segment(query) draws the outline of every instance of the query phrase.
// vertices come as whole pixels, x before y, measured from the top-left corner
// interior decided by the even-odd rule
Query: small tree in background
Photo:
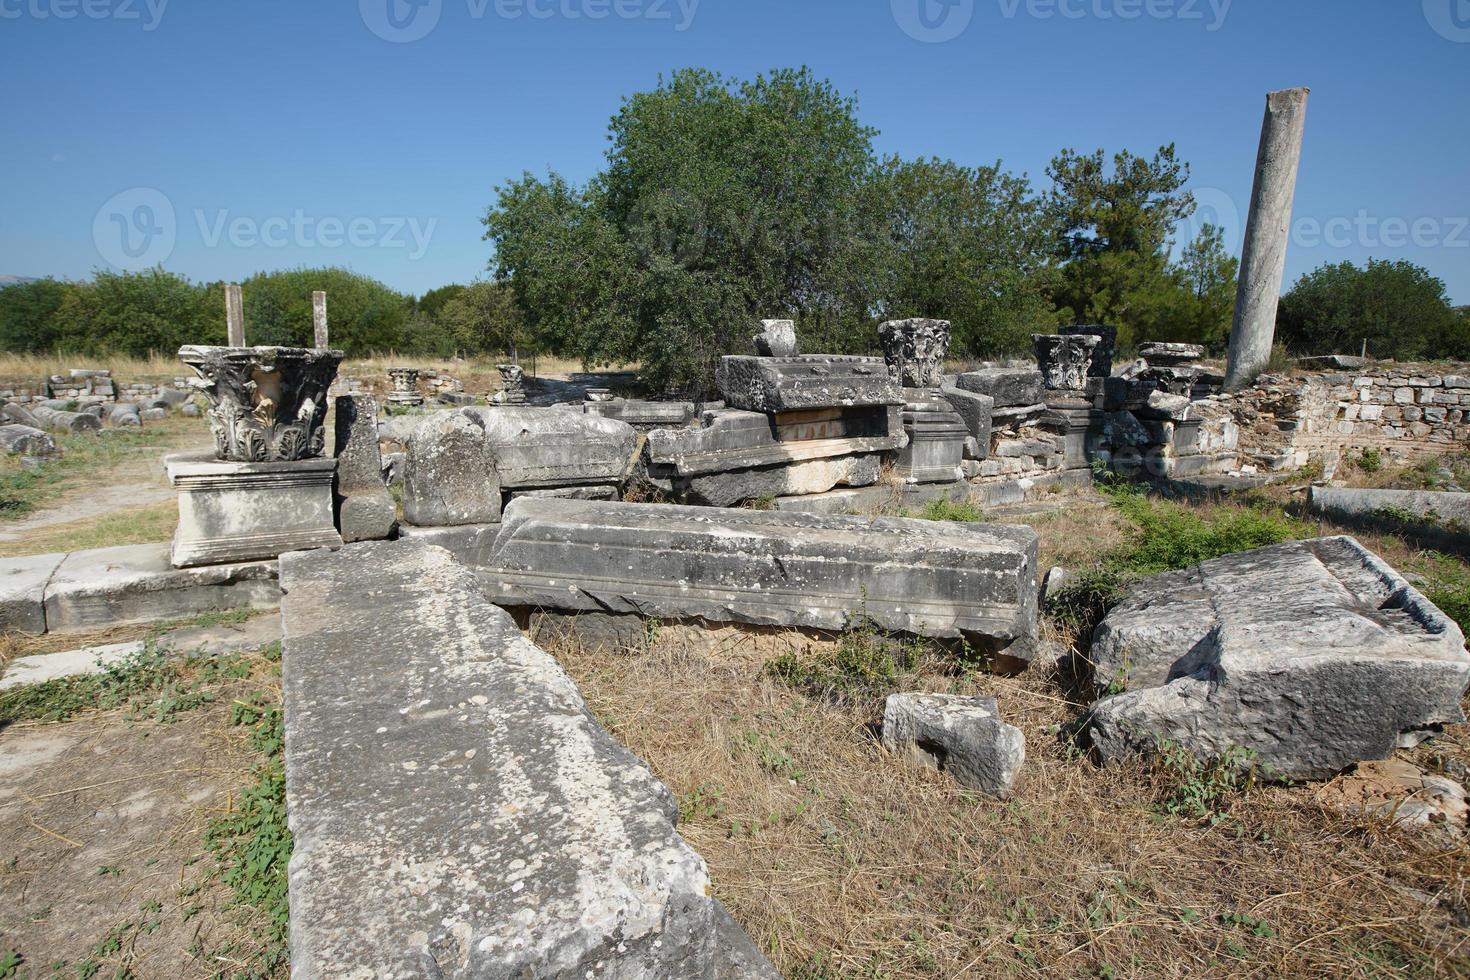
[[[1366,339],[1370,356],[1403,360],[1470,357],[1470,324],[1450,306],[1444,283],[1422,267],[1407,261],[1390,262],[1370,259],[1364,268],[1349,262],[1326,264],[1300,278],[1283,298],[1278,312],[1277,339],[1300,355],[1360,352]]]

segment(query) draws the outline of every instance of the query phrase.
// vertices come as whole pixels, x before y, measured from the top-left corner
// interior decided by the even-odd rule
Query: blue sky
[[[654,85],[660,72],[695,65],[742,77],[778,66],[807,65],[856,98],[882,152],[1004,165],[1043,184],[1045,165],[1060,148],[1149,151],[1172,140],[1192,167],[1191,187],[1239,250],[1266,91],[1301,85],[1313,88],[1287,281],[1327,261],[1409,258],[1445,280],[1456,303],[1470,301],[1470,0],[329,0],[0,0],[0,81],[9,93],[0,143],[0,274],[86,277],[93,268],[153,263],[199,280],[241,279],[260,269],[341,264],[413,293],[482,275],[492,253],[479,220],[499,183],[526,170],[584,179],[602,165],[607,121],[625,94]]]

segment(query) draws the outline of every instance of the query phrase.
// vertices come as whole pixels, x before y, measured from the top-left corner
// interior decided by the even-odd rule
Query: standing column
[[[312,295],[313,310],[314,347],[318,349],[325,349],[329,347],[329,342],[327,312],[327,294],[323,291],[314,291]]]
[[[1237,388],[1250,384],[1270,360],[1302,147],[1309,89],[1299,87],[1268,94],[1251,204],[1242,255],[1226,377],[1226,388]]]
[[[227,323],[227,346],[234,347],[245,347],[241,286],[237,284],[225,284],[225,299]]]

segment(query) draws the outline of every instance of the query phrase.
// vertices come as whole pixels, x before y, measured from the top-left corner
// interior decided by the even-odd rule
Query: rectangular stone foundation
[[[884,629],[941,638],[966,637],[987,652],[998,652],[1018,640],[1036,636],[1038,538],[1030,528],[1004,525],[960,525],[899,518],[874,519],[754,510],[522,499],[507,508],[502,529],[480,574],[493,601],[504,606],[634,613],[647,616],[839,630],[869,621]]]
[[[167,456],[165,462],[170,482],[179,492],[179,522],[170,551],[170,562],[179,568],[273,558],[291,551],[341,547],[343,543],[334,523],[333,488],[336,459],[325,458],[294,461],[250,463],[220,461],[208,452]]]

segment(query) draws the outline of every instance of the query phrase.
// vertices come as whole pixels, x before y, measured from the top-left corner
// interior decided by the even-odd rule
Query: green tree
[[[1055,234],[1041,201],[1033,195],[1028,181],[1000,170],[1000,165],[972,168],[937,159],[908,162],[893,158],[886,161],[873,187],[882,205],[887,236],[882,261],[884,273],[881,301],[882,314],[896,318],[920,316],[950,319],[954,326],[953,350],[974,355],[1016,354],[1030,349],[1029,334],[1053,329],[1057,320],[1045,292],[1053,271],[1051,255]]]
[[[1115,155],[1109,172],[1102,149],[1086,156],[1066,149],[1047,167],[1054,186],[1047,199],[1047,210],[1059,231],[1058,254],[1064,263],[1053,299],[1066,320],[1076,323],[1104,322],[1118,325],[1121,345],[1153,338],[1168,328],[1169,314],[1176,307],[1178,282],[1171,274],[1168,251],[1171,230],[1195,211],[1194,197],[1183,189],[1189,175],[1188,165],[1177,159],[1173,144],[1160,148],[1151,159],[1123,151]]]
[[[479,281],[468,286],[444,304],[438,319],[458,350],[479,354],[504,354],[513,360],[518,360],[528,339],[524,322],[509,282]]]
[[[733,82],[708,71],[689,69],[625,100],[611,124],[607,169],[583,188],[572,188],[555,175],[543,182],[529,176],[500,190],[499,201],[486,216],[487,235],[497,246],[499,278],[509,277],[532,326],[549,348],[575,351],[586,360],[641,359],[646,378],[659,387],[708,393],[719,354],[747,350],[754,321],[763,316],[796,316],[807,339],[853,338],[870,326],[878,240],[865,185],[875,167],[870,131],[856,120],[856,103],[804,70],[779,70],[746,82]]]
[[[1224,250],[1222,229],[1206,223],[1195,240],[1186,244],[1172,270],[1178,286],[1175,308],[1171,311],[1166,324],[1149,339],[1200,344],[1222,353],[1228,344],[1237,290],[1239,261]]]
[[[261,272],[242,283],[247,343],[258,345],[310,346],[314,338],[312,323],[312,293],[319,289],[327,292],[330,343],[354,356],[401,348],[412,307],[412,299],[371,278],[341,268],[329,268]],[[222,324],[224,307],[220,306],[218,315]]]
[[[0,288],[0,349],[19,352],[39,352],[52,350],[58,339],[59,323],[56,316],[69,292],[78,286],[51,278],[46,278]]]
[[[415,302],[415,310],[431,317],[437,317],[445,304],[451,299],[463,294],[467,287],[462,284],[450,284],[428,291]]]
[[[1464,318],[1457,317],[1448,300],[1444,283],[1423,268],[1409,261],[1370,261],[1361,268],[1350,262],[1324,265],[1300,278],[1282,299],[1277,320],[1277,338],[1297,354],[1357,353],[1366,339],[1370,355],[1405,360],[1425,358],[1463,358],[1470,354],[1470,331]]]
[[[99,354],[116,353],[142,357],[152,352],[171,354],[184,344],[223,344],[226,334],[222,306],[210,309],[206,288],[158,267],[135,273],[97,270],[91,283],[80,284],[68,291],[55,314],[56,332],[54,344],[57,349]]]

